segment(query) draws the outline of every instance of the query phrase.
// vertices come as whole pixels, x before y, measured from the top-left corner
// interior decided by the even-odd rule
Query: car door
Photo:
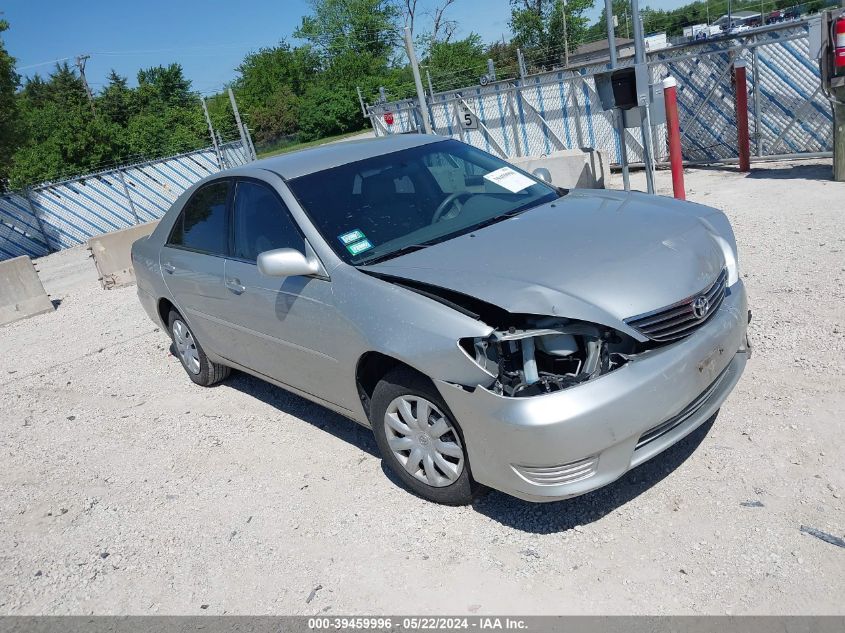
[[[224,318],[232,331],[231,344],[226,351],[227,357],[238,364],[308,393],[338,404],[331,394],[331,386],[340,376],[341,369],[334,355],[341,323],[334,308],[330,281],[323,276],[272,277],[263,275],[257,268],[256,259],[261,252],[281,248],[292,248],[304,253],[309,251],[303,236],[277,192],[267,184],[257,180],[241,179],[236,182],[231,214],[230,253],[225,262],[224,281],[229,297],[225,307]]]
[[[228,248],[228,204],[232,182],[227,178],[205,184],[197,190],[184,206],[160,254],[160,263],[165,283],[176,306],[190,325],[201,344],[208,351],[217,352],[219,338],[227,333],[218,316],[222,305],[229,297],[223,283],[225,258]]]

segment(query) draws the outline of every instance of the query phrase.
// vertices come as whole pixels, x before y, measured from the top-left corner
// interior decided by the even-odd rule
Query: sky
[[[23,75],[49,74],[56,60],[67,58],[71,65],[79,54],[90,54],[85,71],[94,92],[102,88],[111,69],[129,78],[133,86],[138,69],[177,62],[181,64],[194,89],[206,95],[216,92],[236,76],[236,68],[246,53],[278,43],[282,38],[295,43],[291,35],[309,9],[308,0],[144,0],[132,3],[116,1],[90,0],[82,2],[23,0],[0,0],[0,15],[10,23],[11,29],[3,34],[7,49],[17,60],[18,72]],[[509,0],[456,0],[446,15],[459,23],[458,38],[475,31],[487,42],[509,35],[508,24],[510,9]],[[683,0],[653,0],[643,3],[658,9],[681,5]],[[594,21],[599,16],[603,2],[599,0],[588,16]],[[423,9],[433,5],[436,0],[418,0]]]

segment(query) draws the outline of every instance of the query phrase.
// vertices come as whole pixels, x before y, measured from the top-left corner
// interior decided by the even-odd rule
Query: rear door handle
[[[169,274],[173,274],[175,272],[176,268],[172,264],[168,262],[163,265],[163,270]]]
[[[242,294],[246,290],[245,286],[241,284],[240,280],[236,278],[228,279],[228,277],[225,281],[225,286],[231,291],[236,294]]]

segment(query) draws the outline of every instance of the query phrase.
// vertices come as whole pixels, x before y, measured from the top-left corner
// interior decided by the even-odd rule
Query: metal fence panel
[[[90,237],[160,218],[184,190],[206,176],[221,171],[214,148],[207,148],[167,158],[96,173],[33,188],[25,195],[13,193],[0,196],[0,260],[22,255],[37,257],[86,242]],[[232,167],[249,162],[249,154],[238,140],[221,146],[225,166]]]
[[[688,161],[716,162],[737,157],[737,132],[732,67],[737,58],[748,61],[749,117],[753,153],[759,156],[831,151],[832,147],[832,117],[830,105],[821,93],[818,65],[809,55],[808,19],[753,31],[747,36],[688,44],[652,52],[647,57],[653,84],[672,74],[677,80],[683,156]],[[541,73],[518,80],[503,81],[435,94],[428,105],[435,133],[456,138],[503,157],[546,154],[558,150],[592,146],[606,152],[613,163],[620,161],[621,140],[613,124],[613,114],[602,110],[595,86],[595,74],[607,68],[601,63],[580,68]],[[416,99],[367,107],[376,135],[419,131],[421,127]],[[624,137],[630,162],[640,162],[644,159],[640,129],[626,129]],[[653,127],[650,140],[656,160],[668,160],[664,123]],[[461,130],[458,118],[466,106],[479,117],[479,130]],[[393,113],[394,124],[385,122],[385,112]],[[632,58],[621,60],[620,66],[633,64]]]

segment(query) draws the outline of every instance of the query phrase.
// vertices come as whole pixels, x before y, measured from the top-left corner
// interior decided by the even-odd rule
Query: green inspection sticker
[[[373,248],[373,246],[369,240],[365,238],[365,239],[356,242],[345,246],[351,255],[355,256],[369,249]]]
[[[355,230],[339,235],[338,238],[345,246],[347,246],[353,243],[367,238],[361,230],[355,229]]]

